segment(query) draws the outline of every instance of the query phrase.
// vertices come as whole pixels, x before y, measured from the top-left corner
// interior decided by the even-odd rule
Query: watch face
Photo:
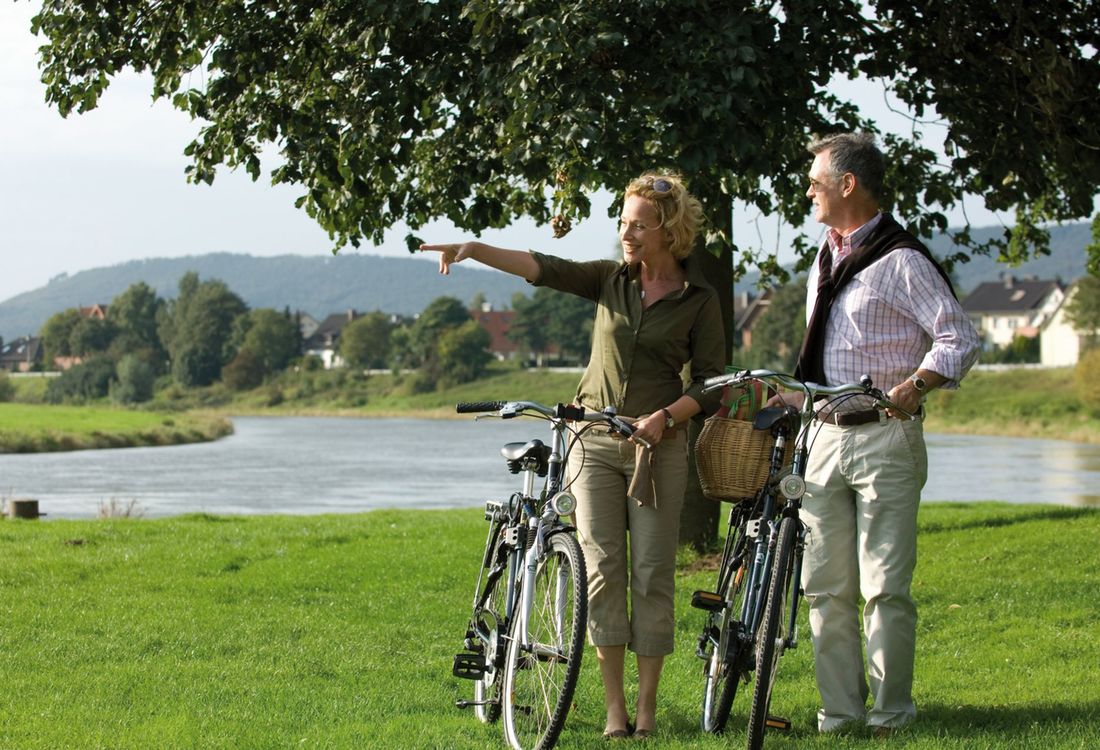
[[[924,391],[926,388],[926,383],[924,379],[915,375],[910,378],[914,384],[918,391]]]

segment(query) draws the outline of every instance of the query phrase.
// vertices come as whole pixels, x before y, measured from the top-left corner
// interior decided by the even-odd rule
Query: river
[[[0,456],[0,497],[35,498],[49,518],[95,518],[102,503],[131,504],[149,518],[189,513],[244,514],[278,513],[301,514],[357,512],[381,508],[433,508],[472,507],[515,490],[517,483],[498,454],[503,442],[548,437],[542,424],[532,420],[441,420],[286,417],[235,417],[235,434],[216,442],[179,446]],[[1100,507],[1100,446],[1049,440],[927,434],[931,474],[923,495],[925,501],[993,500]]]

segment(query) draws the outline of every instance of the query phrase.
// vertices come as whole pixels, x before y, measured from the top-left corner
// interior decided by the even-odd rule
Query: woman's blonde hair
[[[692,252],[695,237],[702,225],[703,217],[701,203],[687,191],[680,174],[648,172],[630,182],[623,197],[637,195],[652,204],[659,215],[660,225],[671,235],[670,252],[675,258],[683,260]]]

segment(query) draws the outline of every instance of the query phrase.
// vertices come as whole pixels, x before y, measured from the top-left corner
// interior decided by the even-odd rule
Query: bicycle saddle
[[[525,443],[517,442],[509,443],[501,448],[501,455],[505,458],[512,473],[517,473],[521,468],[520,464],[526,459],[535,459],[538,463],[537,472],[538,476],[544,476],[548,469],[548,463],[552,448],[538,439],[534,439]]]
[[[793,407],[787,406],[774,406],[761,409],[756,415],[753,420],[753,429],[758,430],[770,430],[780,422],[785,419],[794,419],[798,413]]]

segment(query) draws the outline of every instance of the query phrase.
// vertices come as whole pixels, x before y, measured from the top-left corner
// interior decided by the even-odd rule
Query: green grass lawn
[[[451,657],[459,647],[486,525],[479,509],[452,511],[383,511],[347,516],[218,517],[198,515],[159,520],[0,521],[0,748],[503,748],[499,726],[484,726],[452,704],[472,693],[472,684],[450,676]],[[1096,687],[1100,633],[1100,559],[1094,551],[1100,532],[1100,511],[1032,506],[928,504],[921,510],[921,546],[915,589],[921,611],[916,687],[920,719],[891,745],[909,748],[1094,748],[1100,746],[1100,692]],[[693,644],[703,616],[685,605],[692,589],[710,587],[712,575],[685,555],[678,591],[678,650],[667,662],[655,748],[726,748],[742,746],[742,736],[708,737],[696,729],[701,679]],[[769,738],[769,748],[860,748],[880,745],[865,737],[821,738],[813,731],[816,700],[808,636],[803,623],[803,643],[782,662],[773,708],[794,720],[793,734]],[[559,747],[599,747],[603,715],[594,654],[588,649],[576,702]],[[733,726],[744,726],[747,694],[734,705]]]
[[[228,434],[233,430],[229,421],[220,416],[198,413],[163,413],[105,406],[79,406],[12,403],[0,403],[0,452],[26,452],[171,444],[211,440]]]

